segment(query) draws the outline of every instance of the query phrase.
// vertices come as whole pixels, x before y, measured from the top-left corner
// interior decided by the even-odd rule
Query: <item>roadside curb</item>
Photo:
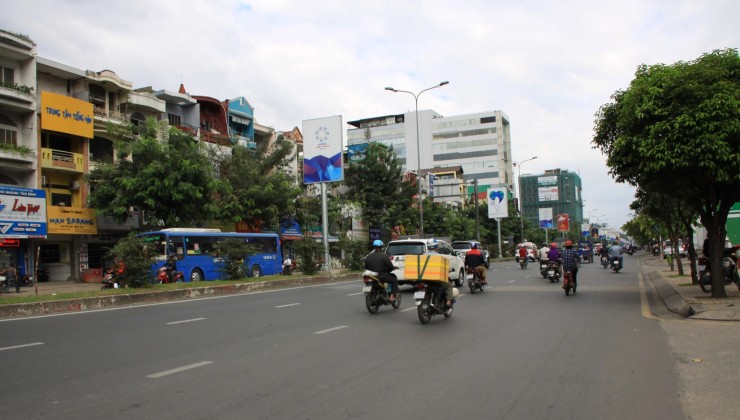
[[[686,301],[682,295],[669,283],[665,279],[659,271],[654,271],[647,274],[653,285],[669,311],[685,317],[690,317],[696,313],[692,305]]]
[[[324,275],[274,280],[218,286],[206,286],[184,289],[125,294],[64,300],[28,303],[0,305],[0,319],[9,318],[18,318],[41,315],[82,312],[86,311],[133,305],[185,300],[206,297],[245,294],[261,290],[269,290],[300,286],[345,282],[358,279],[359,275],[355,273],[336,275]]]

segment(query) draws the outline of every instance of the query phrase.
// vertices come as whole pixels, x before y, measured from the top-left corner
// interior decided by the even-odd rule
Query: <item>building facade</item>
[[[418,112],[418,144],[416,112],[375,117],[348,122],[353,128],[348,129],[347,137],[350,165],[353,160],[362,158],[364,150],[370,142],[378,142],[393,148],[405,171],[415,171],[420,167],[422,171],[431,169],[460,167],[465,188],[462,196],[469,197],[473,194],[473,181],[477,181],[479,191],[484,191],[490,187],[510,187],[513,181],[513,172],[510,154],[511,142],[509,118],[501,111],[493,111],[445,117],[432,110],[423,110]],[[423,189],[422,194],[442,196],[448,193],[429,191],[430,185],[429,180],[425,178],[422,183]],[[445,182],[440,182],[437,186],[442,187]]]
[[[521,187],[521,203],[523,211],[523,217],[536,227],[540,226],[540,209],[549,209],[546,213],[550,211],[554,219],[559,215],[568,214],[570,227],[579,226],[583,221],[583,202],[581,178],[577,173],[561,169],[552,169],[540,174],[522,174],[520,179]],[[558,229],[556,221],[552,228]]]

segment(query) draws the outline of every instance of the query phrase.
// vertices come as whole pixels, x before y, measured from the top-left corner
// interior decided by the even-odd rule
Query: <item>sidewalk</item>
[[[683,263],[685,276],[679,278],[677,267],[672,272],[666,261],[648,254],[639,255],[641,266],[646,279],[652,281],[660,297],[670,311],[691,319],[697,319],[723,321],[740,321],[740,292],[734,283],[725,287],[727,297],[723,299],[713,299],[710,294],[705,293],[696,285],[691,285],[690,270],[688,263]]]
[[[31,287],[20,287],[21,294],[17,295],[13,287],[10,288],[10,296],[46,295],[55,295],[63,293],[72,293],[97,291],[101,289],[103,283],[85,283],[83,282],[77,283],[69,281],[56,281],[54,282],[48,282],[38,283]],[[2,301],[2,297],[7,296],[3,292],[0,296],[0,304]]]

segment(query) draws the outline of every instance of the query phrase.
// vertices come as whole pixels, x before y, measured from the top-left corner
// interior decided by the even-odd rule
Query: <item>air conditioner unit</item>
[[[80,185],[79,181],[72,181],[74,182],[70,182],[69,187],[70,190],[75,191],[79,190],[80,189]]]
[[[47,181],[47,177],[46,176],[42,176],[41,179],[41,185],[45,187],[46,186],[48,185]]]

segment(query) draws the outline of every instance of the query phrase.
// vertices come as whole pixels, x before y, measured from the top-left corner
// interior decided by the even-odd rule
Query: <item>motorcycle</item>
[[[484,290],[483,286],[482,281],[478,272],[478,271],[469,267],[465,269],[469,276],[467,281],[471,294],[475,294],[478,290],[482,292]]]
[[[706,293],[711,293],[712,289],[712,283],[710,265],[709,259],[705,257],[700,257],[698,260],[699,283],[700,289]],[[736,283],[740,291],[740,280],[734,259],[728,256],[724,256],[722,259],[722,268],[725,285]]]
[[[101,290],[104,290],[114,288],[124,288],[126,287],[125,283],[116,277],[112,269],[106,272],[102,282]]]
[[[377,272],[367,270],[362,273],[363,281],[365,285],[362,290],[365,295],[365,301],[367,309],[371,314],[376,314],[378,311],[380,306],[388,305],[390,304],[394,309],[398,309],[401,304],[401,297],[400,292],[394,295],[391,293],[392,289],[391,284],[385,284],[379,280]],[[395,300],[391,303],[390,296],[395,296]]]
[[[529,258],[527,257],[526,257],[518,259],[520,260],[520,268],[522,269],[526,269],[528,265],[528,262]]]
[[[159,284],[178,283],[184,281],[184,274],[180,271],[175,271],[173,274],[173,279],[171,280],[166,268],[164,266],[159,269],[158,273],[157,280]]]
[[[574,281],[573,280],[573,273],[567,270],[564,274],[564,281],[563,288],[565,292],[565,296],[569,296],[571,289],[574,295],[576,292],[576,285]]]
[[[621,268],[620,262],[620,258],[617,256],[613,256],[615,257],[611,257],[611,269],[616,273],[618,273]]]
[[[609,259],[606,255],[602,255],[600,258],[600,261],[603,267],[603,269],[606,269],[608,267],[609,263]]]
[[[548,277],[548,261],[544,260],[541,260],[540,263],[540,273],[544,279]]]
[[[556,262],[548,262],[547,269],[547,277],[550,281],[551,283],[558,282],[560,279],[560,273],[559,269],[560,265]]]
[[[445,318],[449,318],[452,314],[456,297],[460,294],[457,288],[453,288],[453,296],[451,297],[452,305],[448,306],[446,304],[447,297],[444,288],[439,284],[440,282],[423,280],[415,285],[416,290],[414,296],[416,302],[418,315],[419,319],[422,324],[428,324],[433,316],[442,314]]]

